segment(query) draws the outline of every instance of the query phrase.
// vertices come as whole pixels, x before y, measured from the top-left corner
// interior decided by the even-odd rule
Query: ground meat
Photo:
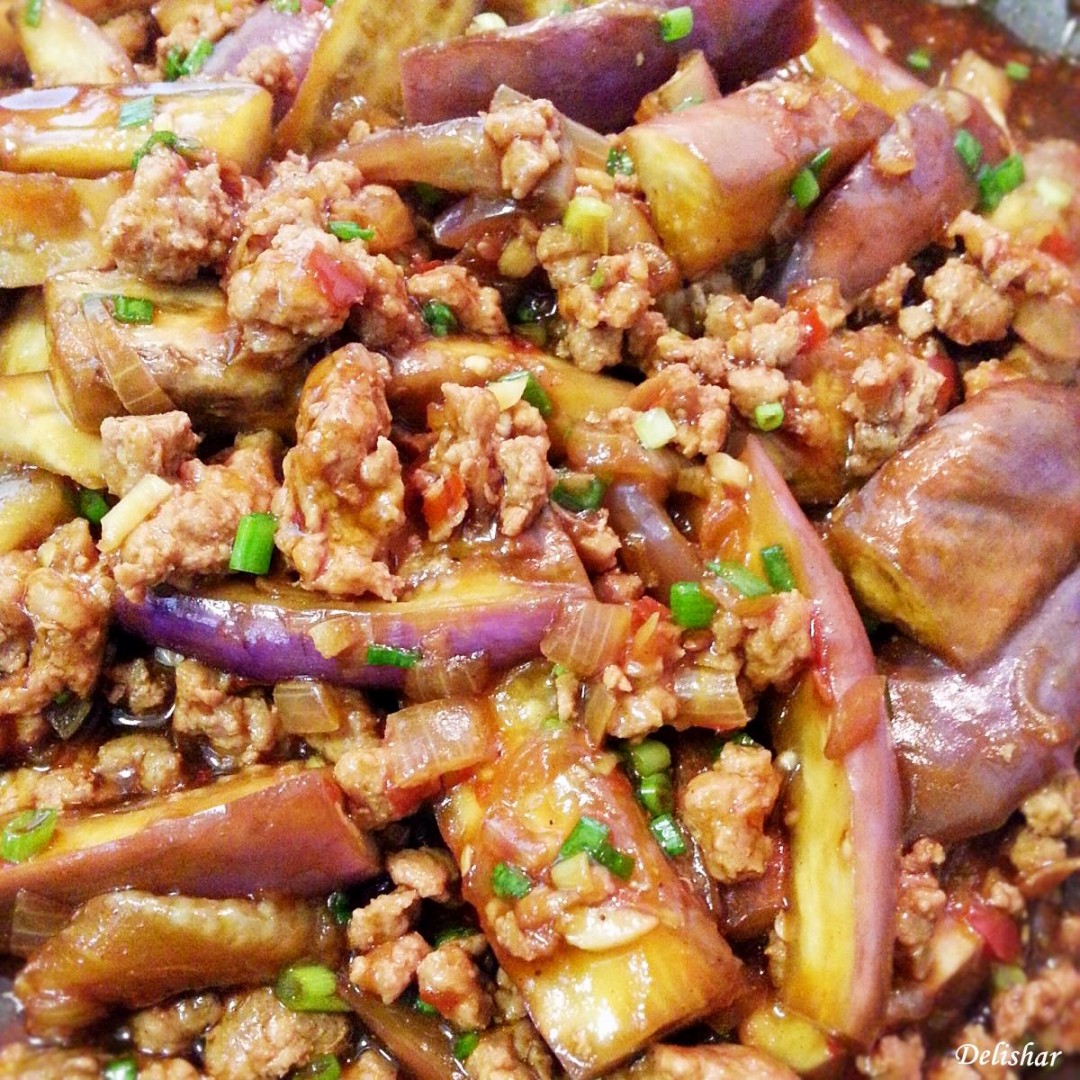
[[[376,1050],[369,1050],[362,1053],[357,1060],[344,1067],[341,1076],[341,1080],[398,1080],[398,1067]]]
[[[941,844],[926,838],[919,838],[902,858],[899,885],[896,940],[896,958],[898,966],[916,979],[923,979],[928,972],[932,959],[930,944],[937,923],[944,910],[947,898],[940,886],[935,871],[944,864],[945,854]]]
[[[760,692],[769,687],[788,689],[799,675],[813,651],[810,628],[812,610],[809,601],[795,590],[774,595],[772,602],[742,619],[746,635],[742,643],[744,658],[743,674],[753,690]]]
[[[412,889],[399,887],[390,893],[378,896],[362,907],[353,910],[348,927],[348,944],[354,950],[364,953],[401,937],[410,931],[420,913],[420,895]]]
[[[150,517],[134,528],[111,556],[117,584],[129,599],[139,603],[151,585],[192,575],[225,572],[239,521],[246,514],[269,511],[272,494],[277,485],[274,469],[273,440],[266,436],[239,436],[234,449],[219,463],[206,464],[194,459],[180,466],[178,488]]]
[[[680,811],[682,820],[700,845],[709,873],[720,882],[729,883],[757,877],[763,873],[772,848],[772,841],[765,831],[765,823],[773,808],[780,791],[780,775],[773,766],[770,752],[762,747],[727,743],[710,770],[693,778],[682,794]]]
[[[334,766],[334,778],[355,806],[357,815],[363,825],[370,828],[384,825],[401,817],[387,795],[390,784],[386,749],[378,744],[353,747],[345,751]]]
[[[1026,1039],[1035,1039],[1043,1046],[1064,1051],[1069,1054],[1080,1052],[1080,973],[1070,961],[1061,960],[1045,968],[1027,981],[1012,987],[995,996],[992,1003],[995,1035],[1006,1042],[1019,1045]]]
[[[778,403],[784,404],[788,396],[789,384],[787,378],[780,370],[761,366],[742,368],[730,368],[726,374],[726,381],[731,397],[731,404],[740,415],[748,419],[752,419],[757,408],[762,405]]]
[[[379,720],[371,705],[362,693],[338,687],[325,687],[326,692],[331,694],[340,723],[336,730],[324,733],[308,733],[304,738],[306,743],[327,761],[336,763],[350,750],[358,747],[378,745],[380,741],[377,731]]]
[[[371,277],[362,304],[353,308],[349,322],[350,328],[354,330],[362,343],[371,349],[390,352],[400,352],[426,334],[426,327],[417,306],[410,297],[402,270],[384,254],[378,254],[371,265]]]
[[[346,1047],[349,1034],[349,1021],[339,1014],[296,1012],[281,1004],[268,986],[234,996],[228,1003],[225,1016],[208,1031],[205,1043],[204,1062],[207,1073],[214,1080],[277,1080],[320,1054],[339,1053]]]
[[[516,536],[525,530],[546,503],[553,474],[546,461],[550,444],[543,418],[533,406],[521,400],[508,410],[501,410],[495,395],[484,387],[464,387],[449,383],[443,385],[442,427],[427,459],[413,475],[423,501],[423,512],[433,541],[444,541],[463,520],[470,507],[481,514],[498,511],[500,531],[506,536]]]
[[[287,54],[272,45],[260,45],[250,50],[237,65],[236,75],[266,89],[274,99],[274,114],[280,114],[295,97],[298,86],[297,76]]]
[[[107,699],[111,704],[137,716],[161,711],[171,697],[173,688],[171,675],[163,668],[140,657],[134,660],[113,665],[107,670],[105,691]]]
[[[979,342],[1000,340],[1006,336],[1015,311],[1014,305],[1010,298],[997,291],[980,268],[960,258],[951,258],[938,270],[923,281],[924,294],[932,301],[935,325],[943,334],[962,345],[969,345]]]
[[[170,53],[184,56],[199,39],[215,43],[228,32],[239,27],[256,8],[256,0],[231,0],[227,5],[214,0],[203,0],[187,5],[184,10],[184,18],[172,27],[169,34],[159,37],[156,43],[156,52],[159,64],[163,65]]]
[[[461,266],[453,264],[446,264],[408,277],[406,283],[409,294],[419,302],[439,302],[450,308],[461,328],[470,332],[488,335],[506,334],[509,328],[501,307],[501,296],[495,288],[481,285],[474,276]]]
[[[264,689],[241,690],[241,684],[229,674],[217,671],[193,660],[185,660],[176,667],[176,698],[171,730],[178,736],[204,739],[217,763],[233,768],[253,764],[272,752],[283,734],[280,718]]]
[[[554,509],[560,522],[572,541],[578,554],[589,573],[601,573],[614,570],[617,564],[616,556],[621,546],[621,541],[608,523],[608,511],[604,509],[569,512],[555,505]]]
[[[333,353],[313,369],[306,380],[297,420],[297,445],[284,456],[284,484],[272,503],[278,519],[277,545],[295,566],[305,587],[337,595],[361,595],[370,592],[385,599],[394,599],[403,585],[386,564],[390,544],[404,523],[404,489],[397,450],[388,437],[392,418],[384,393],[390,370],[386,359],[354,343]]]
[[[10,1078],[14,1080],[100,1080],[106,1060],[103,1055],[92,1051],[37,1048],[24,1043],[12,1043],[0,1050],[0,1078]]]
[[[0,814],[10,814],[22,810],[51,808],[61,810],[92,805],[99,801],[101,796],[94,772],[95,755],[91,747],[80,747],[73,761],[44,770],[33,766],[0,773]]]
[[[133,1046],[143,1053],[159,1055],[179,1055],[189,1053],[195,1040],[222,1018],[224,1007],[217,994],[207,992],[185,997],[168,1004],[144,1009],[134,1014],[129,1022]]]
[[[921,1037],[915,1032],[904,1035],[885,1034],[875,1045],[868,1054],[859,1056],[856,1062],[859,1073],[874,1080],[919,1080],[922,1076],[925,1051]]]
[[[1021,806],[1026,824],[1017,833],[1009,848],[1009,859],[1030,885],[1044,875],[1054,880],[1054,867],[1059,864],[1068,865],[1070,842],[1080,841],[1080,775],[1075,770],[1059,775],[1025,799]]]
[[[202,1080],[203,1076],[196,1067],[186,1060],[176,1058],[171,1060],[153,1061],[139,1068],[138,1080]]]
[[[595,583],[596,598],[606,603],[631,603],[641,598],[644,594],[644,583],[638,575],[616,571],[612,571],[602,575]]]
[[[157,25],[148,11],[128,11],[117,15],[99,24],[101,31],[124,50],[132,60],[139,57],[145,53],[150,42],[157,33]]]
[[[558,140],[561,136],[561,123],[558,113],[550,101],[539,99],[504,106],[489,113],[484,120],[484,132],[501,153],[500,172],[502,187],[516,200],[524,199],[532,192],[540,181],[562,159]]]
[[[106,418],[101,424],[102,454],[102,468],[108,490],[117,497],[127,494],[144,475],[155,475],[171,480],[176,478],[181,465],[193,456],[200,438],[192,430],[189,416],[181,410],[156,415],[112,417]]]
[[[906,264],[901,264],[891,268],[884,279],[869,290],[861,306],[864,311],[871,312],[887,318],[896,316],[902,308],[907,287],[915,276],[914,270]]]
[[[465,1068],[471,1080],[550,1080],[554,1074],[554,1063],[547,1048],[531,1023],[525,1019],[511,1025],[505,1025],[483,1034],[477,1046],[465,1061]]]
[[[458,1030],[474,1030],[486,1027],[490,1024],[493,1012],[493,1001],[478,968],[472,959],[459,943],[451,941],[439,946],[420,961],[416,973],[420,998],[432,1006]]]
[[[349,980],[360,989],[376,995],[386,1003],[391,1003],[401,996],[414,978],[419,964],[432,950],[420,934],[413,932],[381,945],[353,959],[349,971]]]
[[[57,528],[35,553],[16,551],[0,557],[0,718],[35,716],[63,695],[87,698],[97,681],[106,641],[112,585],[83,518]]]
[[[100,746],[97,756],[96,774],[112,785],[124,796],[163,794],[180,786],[183,779],[183,767],[180,755],[165,736],[145,733],[135,733],[108,740]]]
[[[456,865],[448,852],[432,848],[406,849],[392,853],[387,858],[387,870],[396,885],[414,890],[420,897],[444,904],[451,898],[451,888],[458,876]]]
[[[139,162],[130,191],[113,203],[106,216],[102,233],[105,246],[122,272],[174,283],[193,280],[202,268],[222,266],[238,228],[239,201],[242,189],[238,179],[227,174],[216,161],[197,166],[167,147],[156,147]]]
[[[802,346],[802,321],[798,311],[783,308],[773,300],[761,297],[752,302],[739,294],[731,295],[719,294],[709,298],[706,310],[705,327],[706,336],[724,341],[732,363],[742,366],[785,367],[793,360]]]
[[[703,383],[701,377],[686,364],[674,364],[663,369],[633,389],[628,399],[628,409],[614,410],[620,414],[632,410],[643,412],[655,407],[663,408],[674,423],[676,430],[674,442],[687,457],[717,453],[723,449],[728,433],[730,396],[727,390]]]
[[[661,1044],[656,1044],[649,1049],[641,1063],[629,1071],[629,1076],[637,1080],[795,1080],[795,1073],[764,1052],[748,1047],[734,1044],[686,1047]]]

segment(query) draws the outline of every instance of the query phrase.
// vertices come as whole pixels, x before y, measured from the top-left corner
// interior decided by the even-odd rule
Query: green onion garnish
[[[351,1007],[337,995],[337,975],[325,965],[300,963],[286,967],[279,975],[274,986],[274,992],[279,1001],[289,1009],[299,1012],[349,1012]]]
[[[331,220],[327,226],[327,231],[343,242],[349,242],[357,240],[371,241],[374,237],[376,232],[373,228],[363,227],[354,222],[346,220]]]
[[[103,492],[89,489],[83,488],[79,490],[78,501],[78,511],[80,516],[86,519],[92,524],[99,524],[110,508]]]
[[[684,854],[687,849],[685,837],[680,826],[672,814],[666,814],[655,818],[649,823],[649,828],[661,849],[667,856],[672,857]]]
[[[572,512],[578,513],[599,508],[602,503],[607,485],[596,476],[580,477],[563,476],[557,481],[551,492],[552,501],[563,508]]]
[[[499,861],[492,870],[491,879],[492,890],[497,898],[508,900],[520,900],[531,892],[533,887],[532,881],[523,870],[504,861]]]
[[[339,1080],[342,1074],[340,1063],[335,1055],[328,1053],[316,1056],[305,1065],[296,1069],[289,1074],[289,1080]]]
[[[828,162],[831,157],[832,151],[831,147],[826,147],[816,153],[807,164],[807,166],[815,176],[819,176],[824,167]]]
[[[118,127],[122,129],[132,127],[139,127],[151,122],[154,117],[155,99],[152,95],[126,102],[120,107],[118,118]]]
[[[633,429],[643,447],[650,450],[658,449],[668,444],[677,434],[677,428],[664,408],[659,406],[650,409],[638,416],[633,423]]]
[[[197,151],[200,147],[199,143],[194,140],[179,137],[174,132],[162,130],[154,132],[140,148],[135,151],[132,160],[132,169],[137,169],[141,160],[157,146],[165,146],[184,156],[189,156]]]
[[[968,170],[973,175],[977,173],[982,160],[982,146],[978,139],[966,128],[960,128],[957,132],[954,139],[954,148]]]
[[[532,372],[518,372],[508,373],[495,381],[502,382],[511,381],[525,377],[525,385],[521,396],[522,400],[535,407],[540,413],[542,417],[546,418],[550,416],[553,408],[551,400],[545,389]]]
[[[405,669],[412,669],[422,658],[422,651],[418,649],[405,649],[371,642],[367,647],[366,654],[366,664],[373,666],[390,666]]]
[[[606,868],[620,878],[627,879],[633,873],[634,859],[630,856],[615,849],[609,842],[610,828],[606,825],[586,816],[582,816],[560,848],[558,862],[584,852],[596,863]]]
[[[453,926],[441,930],[436,933],[433,940],[436,947],[440,946],[448,942],[456,941],[471,937],[477,934],[478,930],[474,927],[464,926]]]
[[[769,432],[777,429],[782,425],[785,415],[783,405],[779,402],[768,402],[756,405],[753,412],[753,421],[756,427],[762,431]]]
[[[798,209],[805,210],[815,203],[820,196],[821,190],[817,177],[810,168],[806,167],[797,174],[791,184],[790,193]]]
[[[200,70],[212,54],[214,47],[210,41],[204,38],[199,38],[189,51],[182,65],[182,75],[189,76],[195,74]]]
[[[460,1061],[464,1061],[471,1055],[478,1045],[480,1040],[480,1036],[478,1032],[473,1031],[461,1034],[454,1041],[452,1050],[454,1058]]]
[[[612,147],[609,151],[606,163],[606,170],[610,176],[623,175],[628,176],[634,173],[634,165],[629,153],[625,150]]]
[[[430,210],[434,209],[442,202],[444,194],[441,190],[425,182],[417,182],[412,185],[413,192],[419,201],[425,209]]]
[[[700,584],[692,581],[680,581],[672,584],[670,591],[670,605],[673,621],[678,625],[687,629],[705,629],[710,625],[717,608],[716,603],[705,594]]]
[[[682,6],[663,12],[658,18],[661,40],[668,44],[687,37],[692,33],[694,24],[693,11],[690,6]]]
[[[114,295],[109,298],[112,305],[112,316],[116,322],[128,324],[151,324],[154,316],[154,306],[152,301],[148,299],[118,295]]]
[[[458,326],[457,319],[449,306],[439,301],[429,300],[422,305],[422,317],[434,336],[439,337],[444,337],[455,331]]]
[[[932,65],[932,59],[928,51],[924,48],[920,47],[910,52],[906,58],[906,62],[912,69],[922,71],[929,70]]]
[[[36,28],[40,26],[42,16],[43,0],[27,0],[24,12],[24,24],[29,27]]]
[[[981,208],[992,211],[1000,204],[1005,195],[1019,187],[1026,177],[1022,159],[1017,155],[1011,155],[995,166],[985,166],[979,171],[978,178]]]
[[[183,73],[184,53],[182,49],[177,46],[172,46],[166,53],[163,64],[163,77],[165,81],[175,81],[180,78]]]
[[[437,1017],[441,1015],[437,1009],[429,1003],[418,997],[413,1001],[413,1007],[414,1011],[422,1015],[433,1017]]]
[[[343,926],[349,923],[354,905],[345,891],[338,890],[328,896],[327,906],[335,924]]]
[[[745,597],[752,598],[768,595],[771,591],[769,584],[744,567],[741,563],[728,561],[715,561],[707,564],[707,568],[725,581]]]
[[[9,820],[0,834],[0,856],[8,862],[19,863],[26,861],[44,849],[52,839],[57,823],[58,812],[53,808],[21,811]]]
[[[635,861],[633,857],[616,849],[609,844],[605,844],[596,851],[589,853],[591,858],[599,865],[607,869],[617,877],[623,880],[629,879],[633,872]]]
[[[645,778],[665,771],[671,767],[672,759],[670,750],[666,744],[654,739],[646,739],[641,742],[627,746],[625,753],[628,766],[638,778]]]
[[[238,524],[230,557],[229,567],[232,571],[263,575],[269,570],[274,549],[274,539],[277,523],[275,516],[268,513],[253,513],[242,516]]]
[[[663,771],[643,778],[640,782],[637,789],[637,797],[651,817],[660,817],[671,813],[674,808],[674,793],[670,773]]]
[[[1006,76],[1013,81],[1026,81],[1030,76],[1031,71],[1030,66],[1024,63],[1016,61],[1008,61],[1004,68]]]
[[[725,745],[729,743],[746,747],[758,747],[760,744],[751,736],[745,731],[739,731],[717,739],[714,757],[717,756],[722,750]]]
[[[779,592],[791,591],[797,588],[796,581],[785,551],[781,545],[772,545],[761,550],[760,554],[767,578],[774,591]]]
[[[126,1056],[121,1058],[117,1058],[107,1063],[102,1071],[103,1080],[137,1080],[138,1072],[138,1065],[134,1056]]]
[[[300,10],[300,0],[271,0],[271,6],[273,10],[279,13],[290,14],[297,14]]]
[[[613,212],[612,207],[600,199],[593,196],[577,195],[571,199],[564,212],[562,222],[563,227],[574,236],[587,248],[591,250],[606,252],[608,245],[608,224]]]

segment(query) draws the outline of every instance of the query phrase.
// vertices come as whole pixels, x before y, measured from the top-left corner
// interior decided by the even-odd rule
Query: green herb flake
[[[152,95],[128,101],[124,103],[119,110],[117,127],[121,129],[143,126],[153,121],[155,109],[155,99]]]
[[[693,9],[688,6],[681,6],[664,11],[660,16],[658,20],[661,40],[666,43],[672,43],[686,38],[692,33],[694,25]]]
[[[373,666],[394,667],[407,670],[415,667],[422,657],[422,652],[418,649],[404,649],[376,643],[370,643],[366,651],[366,664]]]
[[[613,147],[609,151],[606,163],[606,171],[612,176],[620,175],[631,176],[635,171],[632,159],[626,150]]]
[[[458,329],[458,323],[456,317],[450,307],[441,301],[429,300],[423,304],[421,313],[424,321],[435,337],[445,337]]]
[[[112,318],[117,322],[125,324],[149,324],[153,322],[154,314],[154,306],[152,301],[148,299],[116,294],[110,297]]]
[[[926,71],[930,69],[933,61],[930,54],[927,49],[922,46],[911,51],[908,55],[906,59],[908,66],[917,71]]]
[[[327,231],[343,242],[351,242],[357,240],[369,241],[374,239],[375,232],[374,228],[363,227],[354,222],[346,220],[332,220],[327,225]]]
[[[982,146],[978,139],[966,128],[960,128],[956,133],[954,140],[954,148],[968,170],[973,176],[978,172],[982,159]]]

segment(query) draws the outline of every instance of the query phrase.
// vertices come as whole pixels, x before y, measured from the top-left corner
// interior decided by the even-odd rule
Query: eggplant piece
[[[0,554],[18,549],[32,547],[44,541],[53,529],[75,517],[77,501],[73,486],[63,478],[53,473],[31,467],[15,468],[0,464]]]
[[[126,52],[89,18],[60,0],[35,0],[39,16],[31,25],[25,16],[27,0],[16,9],[15,28],[36,87],[42,88],[74,83],[93,85],[128,84],[138,82],[135,69]]]
[[[235,163],[244,172],[252,175],[260,169],[269,149],[272,97],[264,88],[242,81],[218,82],[193,80],[108,87],[70,85],[38,90],[22,90],[0,97],[0,168],[14,172],[56,172],[60,177],[92,178],[132,168],[133,157],[155,131],[167,131],[196,143]],[[156,102],[153,122],[142,126],[119,127],[119,112],[125,104],[150,97]]]
[[[380,0],[338,0],[330,10],[330,23],[319,39],[293,105],[274,133],[275,154],[282,155],[289,150],[308,152],[343,139],[354,120],[361,118],[383,122],[400,114],[402,90],[399,65],[403,50],[462,34],[478,9],[477,0],[412,0],[404,7],[386,4]]]
[[[182,895],[158,896],[130,889],[94,897],[75,914],[71,922],[42,946],[17,975],[13,989],[23,1005],[26,1031],[36,1037],[60,1039],[103,1019],[115,1005],[133,1009],[155,1004],[173,995],[225,985],[259,985],[273,981],[284,966],[302,960],[336,961],[340,952],[340,930],[332,929],[325,904],[283,899],[196,899]]]
[[[799,588],[815,605],[814,634],[818,654],[794,690],[771,710],[770,725],[777,753],[793,752],[797,765],[785,788],[783,820],[789,828],[790,874],[784,925],[785,955],[778,992],[785,1008],[813,1022],[826,1033],[836,1033],[865,1046],[880,1032],[890,985],[900,848],[901,798],[896,759],[891,742],[883,688],[865,630],[843,580],[810,522],[806,519],[759,442],[751,436],[741,459],[750,470],[749,507],[751,551],[779,543],[784,549]]]
[[[754,253],[765,244],[782,213],[792,211],[791,186],[798,173],[825,148],[831,153],[818,175],[823,190],[837,181],[887,127],[889,118],[878,109],[863,104],[840,85],[821,79],[805,77],[757,83],[723,99],[665,114],[628,129],[620,138],[633,160],[655,224],[667,250],[676,259],[686,276],[697,277],[740,253]]]
[[[947,227],[960,211],[976,206],[980,191],[974,174],[954,147],[958,131],[965,128],[981,145],[983,162],[992,165],[1002,161],[1007,151],[1005,136],[976,99],[957,90],[934,89],[903,113],[883,139],[909,145],[914,162],[910,171],[890,174],[878,166],[873,149],[855,166],[845,180],[814,209],[770,291],[780,301],[793,289],[820,279],[836,279],[845,298],[852,300],[883,279],[890,268],[906,261],[944,235]]]
[[[0,218],[0,289],[40,285],[50,276],[67,271],[108,266],[113,261],[103,244],[101,232],[108,210],[131,186],[131,173],[114,173],[95,179],[74,179],[43,173],[0,172],[0,205],[5,209]],[[49,213],[42,214],[42,207],[49,207]]]
[[[1069,574],[990,662],[974,672],[963,673],[907,639],[897,638],[880,654],[881,669],[887,677],[892,730],[906,796],[908,837],[930,836],[950,844],[1000,827],[1026,796],[1072,764],[1080,738],[1080,567]]]
[[[19,294],[12,308],[0,324],[0,375],[12,375],[49,370],[48,348],[45,329],[43,296],[41,289],[26,289]]]
[[[813,19],[810,0],[692,0],[693,30],[688,36],[670,44],[662,40],[657,20],[664,10],[678,5],[661,0],[608,0],[579,10],[544,17],[520,26],[461,37],[443,43],[411,49],[400,60],[406,119],[411,123],[431,123],[484,111],[497,87],[504,84],[532,97],[549,99],[569,117],[601,132],[618,131],[630,123],[639,100],[673,75],[680,55],[700,48],[728,90],[803,51],[813,39]]]
[[[242,325],[228,315],[225,295],[216,284],[202,283],[174,286],[148,282],[114,271],[65,274],[51,278],[45,285],[45,314],[52,375],[61,403],[74,422],[86,430],[98,432],[103,418],[125,414],[125,388],[114,388],[108,370],[118,362],[118,348],[106,349],[88,315],[87,302],[96,298],[119,295],[147,299],[153,303],[153,321],[148,324],[124,324],[108,319],[109,337],[133,353],[175,406],[189,413],[197,429],[226,430],[269,428],[290,436],[305,371],[298,362],[305,344],[287,334],[275,339],[275,351],[265,352],[266,340],[253,345]]]
[[[643,98],[634,115],[635,122],[641,123],[660,115],[677,111],[691,106],[718,99],[722,96],[714,73],[703,52],[696,50],[685,55],[680,59],[675,72],[666,82]]]
[[[908,449],[892,457],[862,489],[847,496],[830,516],[830,542],[859,601],[882,619],[902,626],[914,639],[964,670],[974,670],[999,647],[1009,632],[1080,557],[1080,390],[1018,379],[983,391],[942,417]]]
[[[274,892],[294,896],[316,896],[378,873],[380,862],[374,842],[354,826],[344,812],[342,794],[330,771],[291,764],[277,767],[260,767],[201,787],[148,799],[135,807],[88,814],[60,813],[52,842],[42,852],[23,863],[0,863],[0,902],[13,900],[20,888],[53,899],[80,902],[105,890],[131,888],[215,898]]]

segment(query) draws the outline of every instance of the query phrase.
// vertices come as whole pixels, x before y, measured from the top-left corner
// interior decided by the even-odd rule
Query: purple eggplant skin
[[[882,138],[896,139],[899,125],[909,129],[915,167],[909,172],[891,176],[875,165],[875,149],[868,152],[842,183],[832,190],[813,211],[769,292],[782,301],[791,289],[822,279],[836,279],[845,298],[852,300],[883,279],[890,268],[903,263],[942,236],[955,215],[978,204],[979,188],[972,171],[954,147],[958,130],[967,129],[982,146],[982,162],[993,165],[1001,161],[1007,153],[1004,136],[979,102],[959,90],[935,89],[906,111]]]
[[[885,648],[879,662],[887,680],[892,732],[908,809],[905,827],[908,841],[927,835],[949,844],[1001,827],[1023,799],[1058,772],[1071,767],[1080,739],[1080,566],[1069,573],[992,661],[975,673],[963,674],[908,639],[897,638]]]
[[[496,89],[503,83],[531,97],[546,98],[568,117],[604,133],[627,127],[641,98],[671,77],[682,53],[701,48],[717,74],[723,90],[733,89],[746,80],[803,52],[813,41],[815,26],[811,0],[691,0],[694,28],[688,36],[668,44],[662,40],[657,18],[664,10],[681,5],[667,0],[607,0],[566,14],[548,16],[508,29],[465,36],[407,50],[400,60],[406,122],[431,123],[485,111]]]

